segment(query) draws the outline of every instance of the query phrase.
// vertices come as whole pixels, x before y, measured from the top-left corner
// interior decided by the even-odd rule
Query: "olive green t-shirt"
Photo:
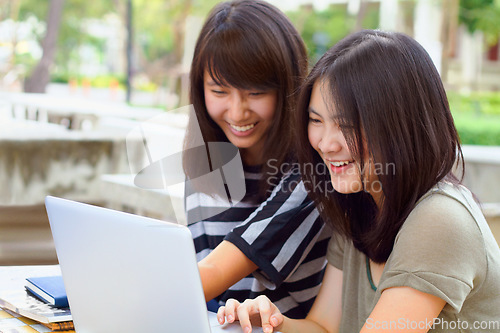
[[[429,332],[500,332],[500,249],[492,234],[484,217],[469,191],[463,186],[454,186],[443,181],[421,198],[405,222],[397,235],[392,253],[386,263],[376,291],[372,288],[368,276],[366,256],[355,248],[350,240],[342,239],[338,236],[331,238],[327,256],[329,263],[343,271],[342,316],[340,332],[359,332],[365,323],[372,327],[415,328],[425,324],[402,320],[395,322],[384,323],[367,320],[384,289],[393,287],[406,286],[439,297],[447,302],[434,325],[429,327]]]

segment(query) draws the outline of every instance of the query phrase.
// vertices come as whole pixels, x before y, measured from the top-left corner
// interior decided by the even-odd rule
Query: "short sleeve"
[[[458,201],[443,194],[432,194],[419,203],[406,220],[396,238],[393,251],[387,262],[379,288],[380,292],[390,287],[407,286],[423,292],[434,295],[446,301],[452,312],[459,313],[465,300],[471,292],[474,286],[483,280],[486,269],[486,253],[482,236],[479,227],[467,208]]]
[[[274,189],[269,198],[258,207],[245,221],[228,233],[225,239],[236,246],[251,260],[259,267],[253,275],[270,290],[275,289],[294,272],[307,256],[316,255],[324,258],[328,239],[322,239],[325,243],[323,250],[315,254],[310,252],[319,250],[315,244],[323,238],[325,226],[311,200],[307,197],[308,196],[297,169],[286,175]]]
[[[328,263],[341,270],[343,270],[344,249],[345,243],[345,238],[335,233],[331,238],[328,245],[327,256]]]

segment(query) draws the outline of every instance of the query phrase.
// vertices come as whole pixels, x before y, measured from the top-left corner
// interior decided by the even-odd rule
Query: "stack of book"
[[[64,287],[60,273],[55,270],[56,275],[44,276],[40,277],[41,272],[37,270],[31,271],[29,266],[18,268],[18,270],[10,268],[7,274],[0,274],[0,307],[40,323],[53,331],[62,331],[74,329],[72,318],[65,294]],[[31,276],[35,273],[35,277]]]

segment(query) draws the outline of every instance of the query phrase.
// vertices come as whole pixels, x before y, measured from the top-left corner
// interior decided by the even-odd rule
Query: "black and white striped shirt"
[[[309,311],[319,290],[326,265],[326,251],[331,231],[320,218],[301,181],[298,168],[288,171],[274,188],[267,200],[261,203],[251,203],[257,192],[261,175],[256,167],[245,167],[246,193],[244,199],[223,212],[200,221],[199,216],[207,216],[206,212],[228,204],[203,193],[194,192],[187,181],[185,203],[188,225],[193,235],[198,260],[204,259],[222,240],[229,241],[238,247],[258,268],[254,273],[238,282],[217,298],[219,304],[224,305],[227,299],[232,298],[242,301],[264,294],[274,302],[282,313],[292,318],[304,318]]]

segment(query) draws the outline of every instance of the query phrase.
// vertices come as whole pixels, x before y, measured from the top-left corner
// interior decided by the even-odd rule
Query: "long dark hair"
[[[308,108],[313,87],[316,82],[323,82],[327,105],[336,110],[340,120],[340,127],[346,139],[349,149],[363,171],[364,156],[369,157],[374,164],[385,169],[378,175],[384,198],[378,207],[366,191],[353,194],[341,194],[332,190],[329,173],[308,172],[303,174],[304,182],[312,198],[320,209],[323,219],[331,224],[336,231],[352,240],[356,248],[363,252],[375,262],[385,262],[392,250],[397,233],[420,197],[443,179],[456,183],[460,182],[451,172],[457,159],[463,165],[463,157],[444,88],[439,75],[429,56],[420,44],[405,34],[366,30],[350,35],[328,50],[313,68],[302,89],[297,108],[298,147],[300,163],[324,163],[308,141]]]
[[[308,65],[306,48],[299,34],[285,15],[277,8],[264,1],[246,0],[240,0],[220,3],[214,7],[205,22],[196,44],[190,74],[190,98],[205,142],[229,141],[222,130],[209,116],[206,108],[203,84],[204,74],[206,70],[218,85],[228,85],[241,89],[277,90],[277,106],[272,124],[268,131],[266,142],[263,151],[265,162],[272,161],[272,165],[279,166],[290,158],[292,113],[296,106],[297,96],[300,84],[307,74]],[[265,195],[271,187],[267,181],[274,169],[266,163],[262,166],[261,195]],[[185,154],[184,159],[184,168],[188,177],[192,173],[191,166],[196,167],[196,162],[189,162],[190,154]],[[193,126],[197,126],[196,119],[190,118],[185,143],[188,147],[192,136]]]

